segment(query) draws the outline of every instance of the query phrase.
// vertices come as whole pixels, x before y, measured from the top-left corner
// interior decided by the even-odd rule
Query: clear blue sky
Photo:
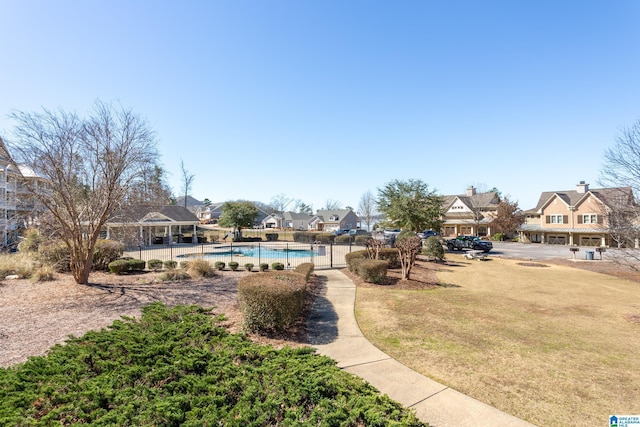
[[[487,189],[496,187],[526,209],[533,207],[542,191],[573,189],[583,179],[596,188],[605,148],[611,147],[621,128],[640,119],[640,2],[634,0],[614,1],[281,1],[88,1],[0,0],[3,33],[0,39],[0,135],[8,137],[14,124],[6,116],[12,111],[39,111],[42,107],[86,113],[96,99],[118,102],[144,117],[157,132],[163,165],[169,173],[169,183],[178,196],[181,188],[180,159],[195,177],[191,195],[216,202],[240,199],[268,202],[279,193],[320,209],[328,199],[357,209],[361,196],[394,180],[421,179],[441,195],[462,194],[470,184]]]

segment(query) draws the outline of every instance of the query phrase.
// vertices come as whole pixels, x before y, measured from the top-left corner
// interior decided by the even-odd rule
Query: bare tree
[[[159,165],[152,165],[141,171],[140,176],[136,179],[135,190],[127,196],[127,201],[133,205],[145,204],[162,205],[169,204],[172,198],[172,192],[166,181],[166,171]]]
[[[376,214],[376,201],[375,197],[371,191],[366,191],[362,196],[359,203],[359,213],[360,221],[364,221],[366,225],[367,230],[371,230],[371,225],[373,224],[374,218]]]
[[[325,202],[325,206],[324,209],[327,210],[336,210],[341,209],[341,205],[342,205],[340,201],[329,199],[328,198]]]
[[[294,200],[293,198],[287,197],[285,194],[281,193],[272,197],[270,204],[273,209],[277,212],[282,213],[286,211],[288,207]]]
[[[184,206],[186,209],[188,201],[187,201],[192,185],[195,175],[192,174],[187,170],[183,160],[181,158],[180,164],[182,176],[183,189],[184,199]]]
[[[27,165],[49,182],[49,186],[36,186],[26,182],[26,187],[49,213],[54,231],[69,249],[72,275],[78,284],[87,284],[91,269],[94,247],[103,226],[118,210],[142,172],[155,164],[158,158],[155,135],[144,119],[124,108],[116,109],[109,104],[97,101],[86,119],[62,110],[52,111],[44,109],[42,113],[14,112],[10,117],[17,122],[14,132],[14,140],[10,145],[17,161]]]

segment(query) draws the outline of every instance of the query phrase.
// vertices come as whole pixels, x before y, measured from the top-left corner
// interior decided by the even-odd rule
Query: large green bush
[[[251,331],[264,332],[275,330],[280,332],[290,326],[301,314],[306,294],[306,282],[303,275],[291,272],[273,271],[258,275],[246,275],[238,281],[238,298],[242,312],[244,329]]]
[[[213,317],[210,310],[192,306],[180,306],[170,309],[158,302],[143,308],[141,319],[125,318],[114,322],[111,327],[86,333],[83,337],[69,339],[65,345],[57,345],[44,357],[33,357],[24,363],[7,369],[0,367],[0,426],[98,425],[105,426],[289,426],[313,425],[353,427],[360,426],[425,426],[412,413],[358,377],[340,369],[332,359],[315,354],[313,349],[288,347],[278,350],[270,346],[261,346],[238,334],[231,334],[219,324],[221,317]]]
[[[434,236],[429,236],[423,244],[422,249],[422,254],[426,256],[430,260],[442,261],[445,257],[445,253],[443,245],[441,241],[438,237]]]

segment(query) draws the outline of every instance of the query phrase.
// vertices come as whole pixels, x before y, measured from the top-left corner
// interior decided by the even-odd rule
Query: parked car
[[[371,233],[365,230],[359,229],[352,229],[350,230],[349,231],[349,235],[353,236],[360,235],[371,235]]]
[[[486,240],[483,240],[476,236],[460,236],[453,239],[446,240],[446,245],[449,251],[470,249],[475,250],[481,250],[486,253],[493,249],[493,246],[491,242]]]
[[[383,232],[385,238],[395,238],[400,234],[401,230],[399,229],[385,229]]]
[[[348,229],[339,229],[331,233],[337,236],[338,236],[349,233],[350,230]]]
[[[418,237],[422,239],[426,239],[429,237],[434,236],[438,237],[441,234],[437,232],[432,230],[426,230],[420,233],[417,233]]]

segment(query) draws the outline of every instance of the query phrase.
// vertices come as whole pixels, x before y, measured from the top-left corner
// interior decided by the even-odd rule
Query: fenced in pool
[[[287,268],[294,268],[303,263],[312,262],[316,269],[323,269],[342,268],[346,267],[345,255],[350,252],[364,249],[364,246],[352,244],[321,243],[259,242],[240,242],[236,243],[216,243],[157,245],[129,248],[123,255],[147,261],[152,259],[180,261],[199,258],[206,259],[212,262],[221,261],[227,263],[234,261],[240,264],[252,263],[257,267],[261,263],[269,263],[280,262]]]

